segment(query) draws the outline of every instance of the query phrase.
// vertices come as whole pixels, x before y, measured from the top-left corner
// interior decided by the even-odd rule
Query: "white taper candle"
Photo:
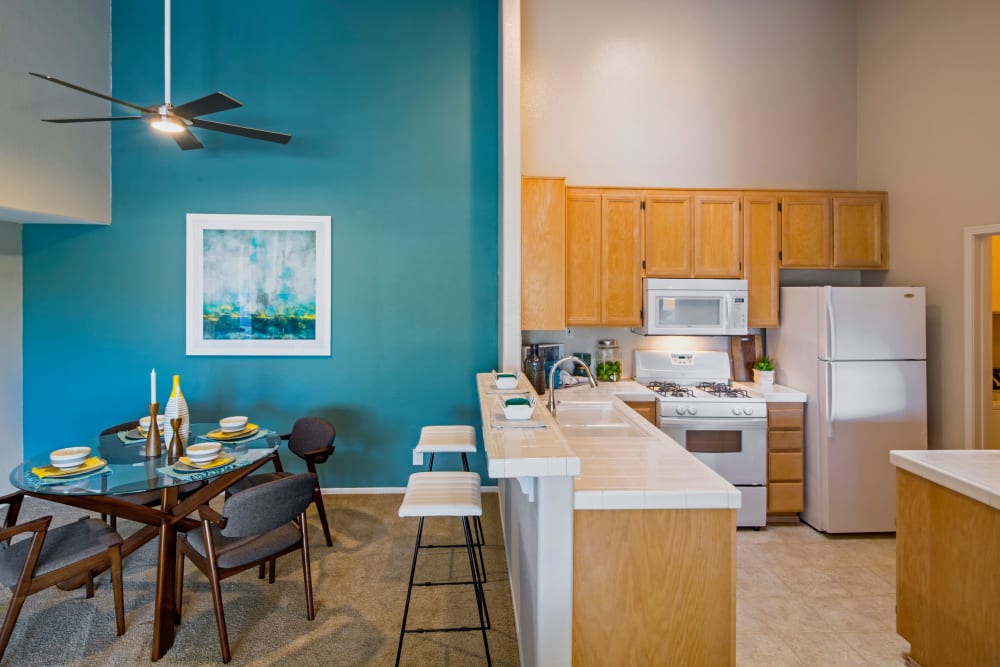
[[[151,370],[150,379],[150,388],[151,394],[150,403],[156,403],[156,373],[155,368]]]

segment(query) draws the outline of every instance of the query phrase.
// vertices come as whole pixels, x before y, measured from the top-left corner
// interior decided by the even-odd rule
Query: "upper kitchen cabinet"
[[[566,321],[569,326],[639,326],[641,322],[641,194],[633,191],[595,190],[568,188],[566,216]]]
[[[779,259],[781,268],[829,268],[831,264],[831,206],[830,197],[820,194],[786,194],[781,196],[780,254]]]
[[[753,328],[760,327],[777,327],[779,323],[778,311],[779,299],[779,272],[778,267],[779,231],[778,195],[769,193],[745,193],[743,201],[744,253],[744,274],[748,282],[748,326]]]
[[[547,178],[523,177],[521,189],[521,328],[525,330],[562,330],[566,325],[566,191],[564,178]]]
[[[740,194],[723,192],[645,191],[644,196],[645,215],[644,230],[644,265],[646,277],[675,278],[739,278],[742,274],[742,225],[740,215]]]
[[[807,193],[781,194],[781,227],[780,267],[808,269],[888,269],[886,206],[886,193]]]
[[[888,269],[887,236],[887,227],[885,220],[886,196],[882,194],[852,194],[833,195],[833,268],[846,269]]]

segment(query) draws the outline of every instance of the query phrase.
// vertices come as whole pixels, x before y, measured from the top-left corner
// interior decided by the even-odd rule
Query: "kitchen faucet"
[[[586,363],[579,358],[571,355],[561,358],[552,365],[549,376],[549,390],[548,409],[554,417],[556,413],[555,382],[554,380],[555,374],[562,363],[571,360],[582,366],[585,370],[590,384],[592,388],[596,388],[598,384],[591,371],[587,363]]]

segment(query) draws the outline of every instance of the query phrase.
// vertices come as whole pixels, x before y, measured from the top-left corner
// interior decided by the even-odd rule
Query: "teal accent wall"
[[[321,473],[323,486],[398,486],[412,473],[410,454],[423,424],[479,423],[474,374],[496,366],[498,332],[498,9],[496,1],[298,0],[286,4],[260,0],[173,1],[173,101],[176,105],[221,89],[245,105],[211,119],[291,133],[295,138],[286,146],[200,131],[205,150],[184,152],[137,122],[115,122],[112,131],[112,224],[108,227],[35,225],[24,227],[24,381],[25,454],[33,455],[90,438],[103,427],[143,415],[148,398],[149,370],[156,366],[162,403],[168,394],[171,374],[178,373],[195,422],[243,413],[264,424],[287,430],[299,415],[322,415],[337,425],[337,452]],[[332,215],[332,357],[318,358],[185,356],[185,216],[188,212]],[[145,105],[162,99],[162,6],[154,2],[115,2],[112,9],[113,95]],[[76,94],[66,91],[66,115],[72,115]],[[51,132],[73,133],[73,126],[53,126]],[[486,472],[481,453],[475,467]]]

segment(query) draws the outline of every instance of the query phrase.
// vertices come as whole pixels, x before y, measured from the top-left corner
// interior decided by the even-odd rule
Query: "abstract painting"
[[[326,216],[291,216],[187,214],[187,355],[330,355],[330,218]]]

